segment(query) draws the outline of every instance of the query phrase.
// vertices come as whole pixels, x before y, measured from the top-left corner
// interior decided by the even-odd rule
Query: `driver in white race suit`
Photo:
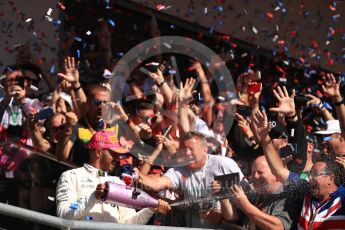
[[[125,183],[117,177],[108,175],[114,168],[114,162],[119,161],[122,153],[128,153],[128,148],[121,146],[115,133],[103,130],[98,132],[93,135],[88,145],[90,157],[89,163],[80,168],[69,170],[63,173],[60,178],[57,187],[56,197],[57,205],[57,215],[63,218],[77,220],[90,220],[104,222],[131,224],[146,224],[155,212],[164,214],[171,209],[169,204],[162,200],[158,200],[159,204],[158,208],[145,208],[137,212],[133,209],[105,203],[101,199],[105,194],[105,182],[109,181],[121,184]]]

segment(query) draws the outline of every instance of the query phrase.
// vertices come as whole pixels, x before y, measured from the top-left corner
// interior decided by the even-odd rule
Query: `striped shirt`
[[[345,205],[342,205],[345,200],[345,189],[343,186],[339,186],[336,191],[330,194],[329,198],[325,203],[320,204],[317,199],[313,198],[308,191],[310,189],[302,189],[305,194],[304,198],[301,213],[298,222],[298,229],[318,230],[331,229],[345,229]],[[296,183],[303,181],[301,184],[307,185],[304,187],[308,187],[309,183],[307,181],[299,179],[299,175],[291,171],[289,177],[289,182]]]

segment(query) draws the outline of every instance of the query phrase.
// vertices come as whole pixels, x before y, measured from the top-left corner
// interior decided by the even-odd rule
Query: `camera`
[[[295,101],[297,105],[301,105],[305,106],[310,99],[309,98],[304,95],[306,94],[300,93],[295,96]]]

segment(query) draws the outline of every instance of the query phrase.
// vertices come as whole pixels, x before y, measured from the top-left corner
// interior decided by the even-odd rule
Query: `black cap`
[[[288,131],[285,125],[276,121],[272,121],[270,122],[271,128],[269,135],[271,139],[284,138],[288,139]]]

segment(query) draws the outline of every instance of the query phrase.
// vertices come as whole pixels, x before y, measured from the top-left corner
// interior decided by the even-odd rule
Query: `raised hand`
[[[307,106],[312,106],[320,108],[322,106],[322,102],[319,98],[315,96],[310,94],[306,94],[305,96],[311,99],[307,102]]]
[[[270,111],[273,112],[279,112],[283,114],[288,117],[294,116],[296,113],[294,99],[295,95],[295,91],[292,92],[291,96],[290,97],[285,86],[284,85],[282,90],[280,86],[277,87],[277,88],[273,90],[273,92],[275,96],[278,101],[278,107],[272,108],[270,108]]]
[[[334,74],[327,74],[327,75],[324,79],[324,85],[322,85],[322,87],[323,91],[329,95],[333,101],[339,101],[341,100],[340,87],[340,79],[339,77],[337,81],[333,75]]]
[[[188,104],[193,98],[193,88],[195,83],[195,79],[191,78],[187,78],[187,79],[184,86],[182,82],[180,84],[180,89],[178,93],[179,101],[183,103],[187,103]]]
[[[253,129],[256,133],[257,136],[262,140],[266,137],[267,137],[270,130],[270,125],[269,127],[267,116],[264,110],[262,113],[259,109],[252,117],[252,124],[254,128]]]
[[[250,127],[249,121],[241,115],[238,113],[236,113],[235,116],[235,118],[238,122],[238,124],[244,134],[245,134],[249,137],[253,136],[253,133]]]
[[[64,59],[65,73],[66,74],[60,73],[57,74],[59,78],[67,81],[73,85],[79,83],[79,72],[76,66],[76,63],[74,57],[68,57]]]

